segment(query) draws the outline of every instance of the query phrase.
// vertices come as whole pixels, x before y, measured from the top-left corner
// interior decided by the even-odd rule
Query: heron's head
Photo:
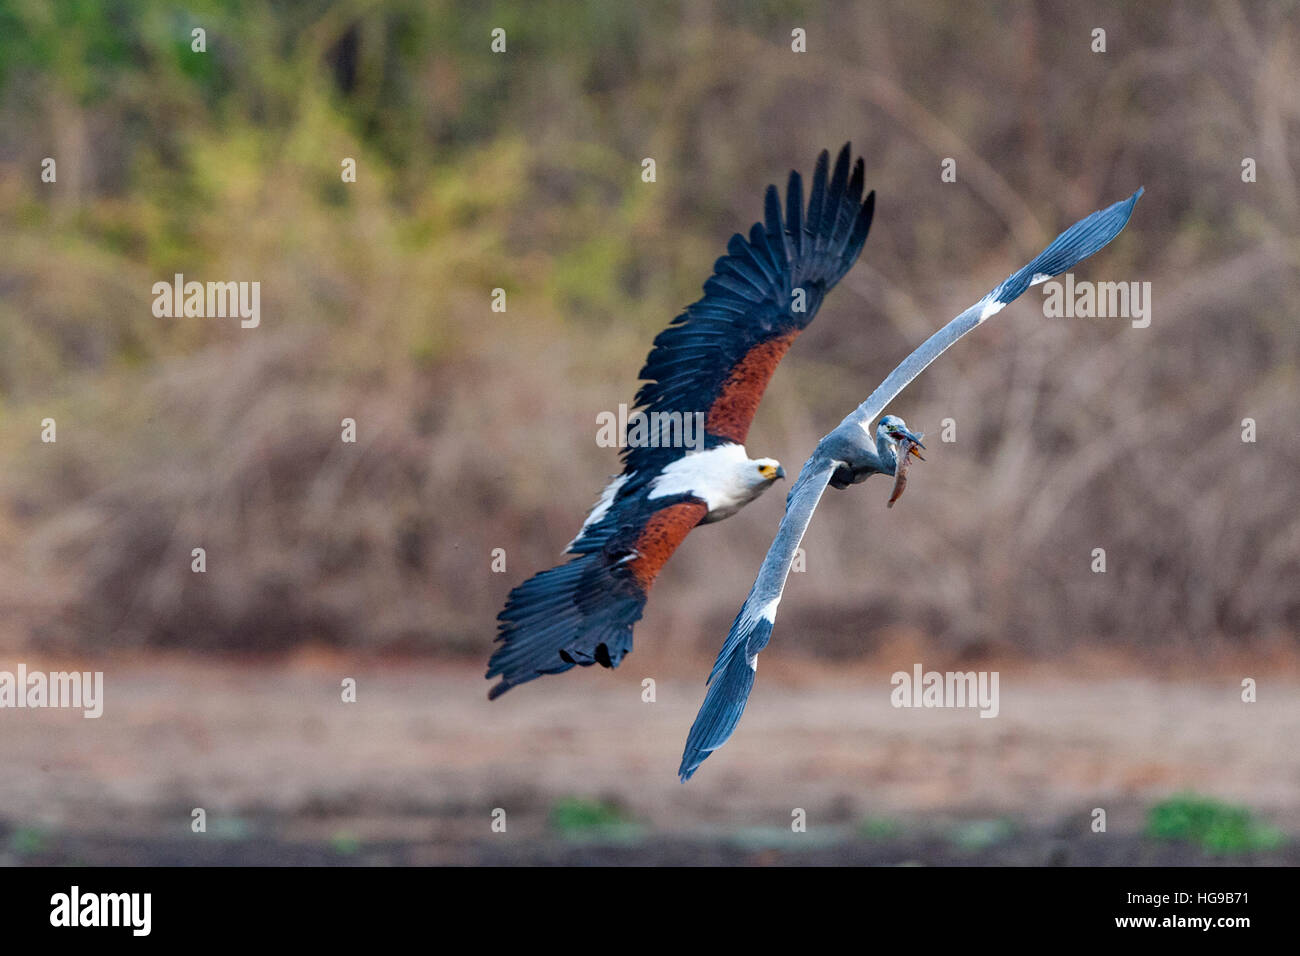
[[[755,483],[770,484],[776,480],[785,477],[784,469],[777,460],[769,458],[761,458],[750,462],[756,468],[756,476]]]
[[[912,442],[911,453],[917,457],[923,459],[918,450],[925,447],[921,440],[922,435],[911,432],[900,417],[892,415],[887,415],[879,420],[876,431],[878,441],[887,441],[895,445],[900,439],[905,438]]]

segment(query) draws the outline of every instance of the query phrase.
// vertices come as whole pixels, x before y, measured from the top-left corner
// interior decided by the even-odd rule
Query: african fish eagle
[[[783,221],[777,188],[767,187],[763,222],[753,224],[748,237],[734,234],[698,299],[659,334],[639,376],[643,381],[634,404],[645,413],[702,414],[706,432],[701,448],[661,447],[643,444],[623,449],[623,471],[610,482],[566,551],[575,557],[516,586],[498,617],[498,646],[490,658],[486,676],[500,679],[489,691],[489,699],[537,677],[597,663],[612,669],[631,650],[633,625],[640,619],[652,581],[694,526],[727,518],[785,475],[777,460],[750,457],[743,445],[760,399],[778,363],[816,314],[828,292],[856,261],[868,235],[874,207],[874,191],[863,200],[864,164],[860,157],[850,170],[850,145],[845,143],[831,172],[827,151],[818,157],[806,208],[800,174],[790,171]]]

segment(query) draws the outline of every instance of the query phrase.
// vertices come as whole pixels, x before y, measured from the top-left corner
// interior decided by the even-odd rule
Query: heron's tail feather
[[[633,624],[641,618],[647,594],[635,586],[597,553],[580,556],[565,564],[537,574],[513,590],[498,618],[499,624],[497,639],[500,643],[489,660],[486,677],[500,676],[500,681],[490,689],[489,698],[494,699],[513,687],[546,674],[562,673],[576,666],[602,665],[613,669],[631,649]]]
[[[1027,265],[1010,276],[990,293],[984,301],[1006,304],[1016,299],[1032,285],[1063,273],[1105,246],[1121,232],[1127,223],[1137,200],[1145,190],[1140,187],[1128,198],[1115,203],[1105,209],[1097,211],[1077,222],[1054,240]]]
[[[750,628],[738,617],[711,674],[705,700],[690,730],[678,774],[683,783],[690,779],[709,754],[726,743],[734,731],[743,713],[754,682],[757,656],[750,657],[748,649],[752,644],[759,646],[766,645],[774,623],[760,616]]]

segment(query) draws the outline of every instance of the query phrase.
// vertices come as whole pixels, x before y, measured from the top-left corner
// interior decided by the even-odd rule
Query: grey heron
[[[898,416],[885,415],[873,431],[870,426],[900,391],[948,348],[1035,285],[1060,274],[1104,247],[1123,230],[1142,191],[1141,187],[1129,197],[1093,213],[1066,229],[1033,259],[928,338],[831,432],[822,438],[802,468],[787,497],[785,513],[748,596],[733,623],[710,674],[705,699],[690,730],[679,770],[680,779],[687,782],[709,755],[728,741],[742,716],[755,679],[758,655],[769,643],[783,590],[799,545],[827,485],[842,489],[875,474],[896,475],[899,445],[920,445],[920,437],[911,432]]]

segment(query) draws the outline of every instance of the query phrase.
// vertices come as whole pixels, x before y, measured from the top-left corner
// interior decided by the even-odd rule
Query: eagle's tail
[[[633,626],[641,617],[647,595],[621,565],[611,563],[601,551],[580,556],[563,565],[539,573],[514,589],[499,616],[497,641],[501,642],[490,658],[486,677],[500,676],[500,681],[488,691],[492,700],[511,688],[545,674],[561,673],[575,666],[601,665],[612,668],[631,650]]]

